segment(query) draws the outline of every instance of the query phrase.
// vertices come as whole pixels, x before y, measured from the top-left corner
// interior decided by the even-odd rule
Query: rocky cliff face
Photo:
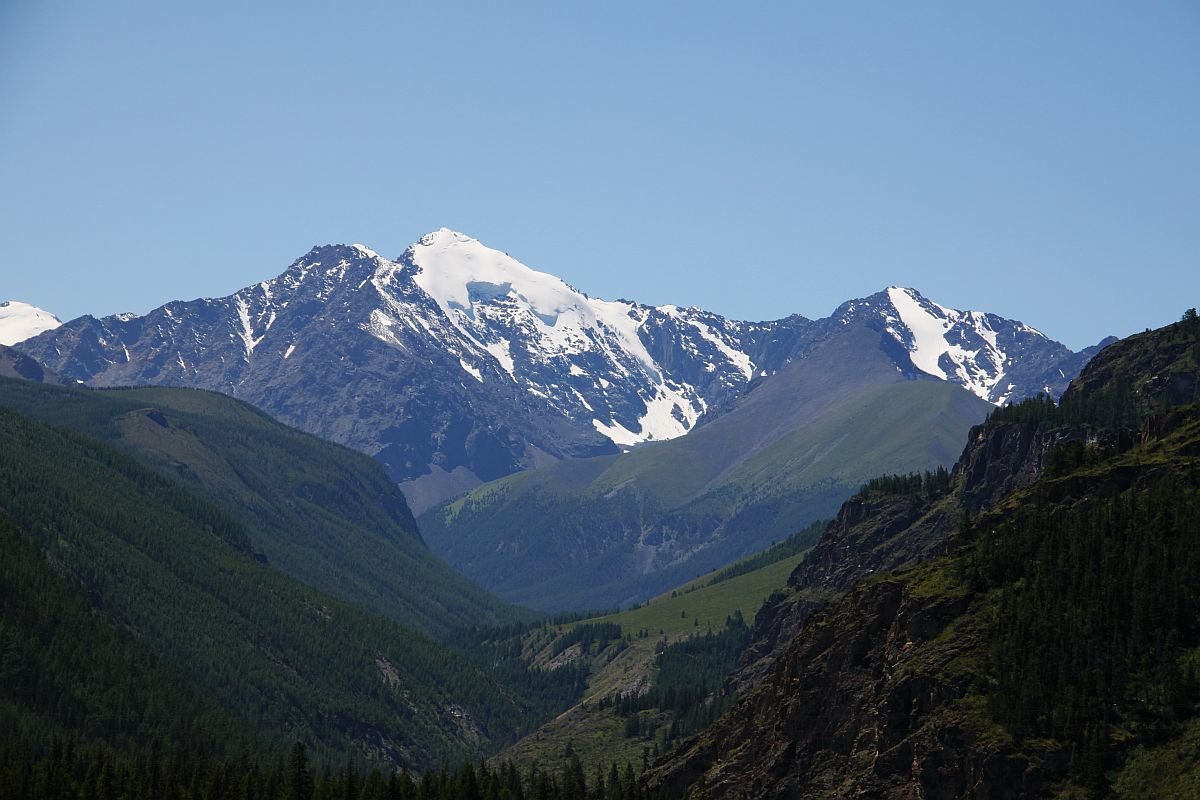
[[[974,516],[1017,489],[1030,485],[1043,473],[1049,451],[1064,441],[1085,435],[1081,432],[1049,424],[1033,425],[990,421],[972,428],[965,447],[951,474],[952,489],[947,495],[934,497],[918,494],[893,494],[876,490],[860,492],[845,503],[816,546],[789,576],[787,591],[775,597],[757,613],[752,639],[728,685],[731,690],[742,691],[765,677],[780,649],[797,634],[811,614],[864,579],[922,561],[938,554],[965,516]]]
[[[712,728],[696,737],[650,772],[646,781],[669,797],[738,798],[815,798],[845,797],[1001,800],[1005,798],[1040,796],[1063,759],[1062,753],[1019,751],[963,705],[972,677],[955,669],[979,638],[970,630],[955,630],[952,640],[943,636],[970,604],[969,596],[930,596],[905,581],[884,578],[858,587],[828,609],[815,614],[772,669],[767,680]]]

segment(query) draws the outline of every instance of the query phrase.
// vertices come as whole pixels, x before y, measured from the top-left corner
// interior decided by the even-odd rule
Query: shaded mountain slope
[[[63,582],[87,598],[93,619],[115,629],[117,640],[130,640],[181,679],[181,691],[149,715],[167,731],[183,735],[187,722],[171,716],[199,709],[208,718],[232,717],[267,745],[283,748],[299,738],[327,757],[344,758],[350,755],[411,766],[432,766],[442,760],[475,756],[515,735],[519,721],[532,713],[529,698],[517,696],[462,658],[395,623],[319,593],[261,563],[252,550],[248,532],[222,510],[94,439],[42,425],[0,408],[0,511],[35,549],[23,545],[15,551],[30,570],[30,558],[43,559]],[[36,675],[39,686],[52,687],[55,681],[73,689],[48,707],[19,683],[4,682],[0,714],[20,725],[71,726],[78,683],[94,673]],[[72,661],[53,654],[71,645],[39,635],[11,637],[6,614],[4,669],[31,663],[69,668]],[[128,698],[103,700],[97,709],[155,697],[155,684],[143,690],[135,673]],[[146,660],[115,645],[92,655],[135,666]],[[36,590],[35,582],[16,583],[17,598],[5,597],[6,606],[37,602],[22,592]],[[115,735],[140,736],[136,708],[133,723],[115,720]],[[85,692],[120,691],[127,683],[83,686]],[[72,612],[65,621],[68,627],[80,624],[80,615]]]
[[[0,620],[0,739],[5,745],[44,748],[54,739],[135,752],[155,741],[168,748],[198,750],[212,754],[252,752],[261,744],[248,725],[186,682],[182,674],[153,654],[152,650],[98,614],[89,603],[87,589],[19,529],[5,513],[0,517]]]
[[[35,360],[15,349],[5,345],[0,345],[0,377],[13,378],[46,383],[64,383],[60,376],[45,368]]]
[[[274,566],[319,589],[434,635],[465,624],[497,624],[530,616],[504,604],[463,578],[430,552],[421,539],[403,497],[376,462],[360,454],[283,426],[249,405],[215,393],[182,389],[156,388],[99,391],[0,379],[0,403],[42,421],[93,435],[120,448],[161,473],[195,490],[238,519],[247,531],[252,547]]]
[[[1101,353],[1057,406],[1035,400],[998,412],[990,426],[1061,432],[1045,454],[1039,476],[958,525],[939,556],[907,571],[864,579],[803,623],[763,679],[726,717],[654,767],[648,782],[668,794],[702,797],[819,797],[840,796],[958,798],[1125,796],[1170,797],[1188,767],[1200,706],[1200,597],[1194,577],[1200,566],[1200,422],[1193,377],[1200,373],[1200,325],[1194,320],[1135,337]],[[881,511],[881,521],[899,519],[890,505]]]
[[[622,456],[582,460],[526,472],[480,487],[459,500],[422,515],[420,525],[431,546],[467,574],[508,599],[545,608],[609,606],[644,599],[682,581],[756,551],[832,511],[867,478],[882,472],[929,468],[952,461],[970,426],[984,417],[989,404],[944,381],[905,378],[880,344],[886,335],[862,323],[840,326],[805,356],[764,381],[728,413],[673,441],[644,446]]]

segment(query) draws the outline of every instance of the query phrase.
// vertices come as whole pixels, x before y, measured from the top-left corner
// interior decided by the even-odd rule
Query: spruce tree
[[[291,800],[312,800],[314,792],[314,778],[309,768],[305,745],[298,741],[293,744],[289,761],[286,796]]]

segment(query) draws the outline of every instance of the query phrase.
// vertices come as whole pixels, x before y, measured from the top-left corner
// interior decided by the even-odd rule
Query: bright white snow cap
[[[26,340],[42,332],[56,328],[62,324],[60,320],[48,312],[35,306],[18,301],[13,300],[0,302],[0,344],[10,346]]]

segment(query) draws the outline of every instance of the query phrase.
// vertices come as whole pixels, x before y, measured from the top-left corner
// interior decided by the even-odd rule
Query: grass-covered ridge
[[[721,572],[703,576],[632,609],[535,628],[523,638],[526,656],[545,668],[580,669],[586,681],[581,702],[501,754],[524,765],[536,762],[552,768],[574,756],[588,769],[613,763],[638,763],[663,751],[719,714],[731,699],[714,696],[748,638],[748,624],[765,599],[785,585],[789,574],[803,558],[806,545],[814,536],[815,529],[804,531]]]

